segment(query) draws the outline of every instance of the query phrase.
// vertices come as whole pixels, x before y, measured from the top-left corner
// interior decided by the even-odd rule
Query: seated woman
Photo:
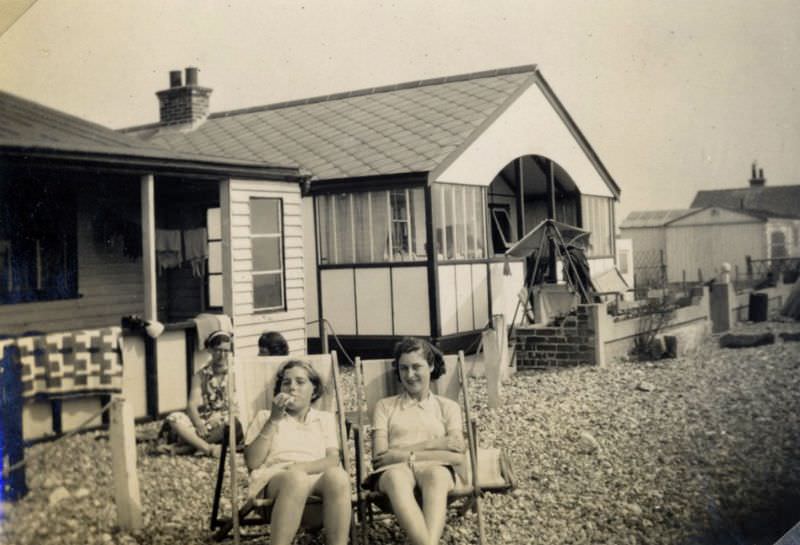
[[[257,494],[266,486],[266,495],[274,500],[271,516],[271,544],[276,545],[287,545],[291,543],[299,527],[307,498],[312,494],[321,497],[323,502],[323,524],[328,545],[346,545],[351,513],[351,495],[349,477],[339,463],[339,449],[334,414],[314,409],[310,404],[322,395],[322,385],[320,377],[310,364],[301,360],[289,360],[281,366],[277,374],[271,411],[259,411],[248,428],[245,440],[245,461],[251,471],[249,489],[251,495]]]
[[[231,334],[223,331],[215,331],[208,336],[204,344],[206,349],[211,353],[211,361],[196,371],[192,377],[186,412],[172,412],[167,418],[159,434],[166,445],[161,445],[160,452],[173,452],[180,451],[182,446],[212,456],[219,456],[222,441],[226,439],[223,432],[229,420],[229,407],[227,393],[228,356],[232,347]],[[236,421],[237,440],[241,440],[242,432],[240,423]]]
[[[431,381],[439,378],[445,371],[443,355],[427,341],[415,338],[404,338],[394,348],[394,365],[403,390],[401,394],[380,400],[376,406],[373,419],[373,464],[375,471],[365,480],[364,487],[376,488],[387,495],[399,523],[414,545],[432,545],[438,543],[444,528],[448,493],[460,478],[454,470],[463,463],[464,442],[461,410],[458,404],[450,399],[432,394],[430,388]],[[421,491],[422,508],[415,499],[415,487]]]

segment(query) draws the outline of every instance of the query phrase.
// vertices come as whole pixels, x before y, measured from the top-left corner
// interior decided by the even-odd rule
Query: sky
[[[198,66],[200,84],[212,88],[211,111],[221,111],[395,83],[536,63],[623,191],[617,215],[622,219],[632,210],[688,208],[697,190],[746,186],[753,159],[764,169],[768,185],[800,184],[800,72],[797,59],[800,48],[800,3],[795,0],[732,0],[478,1],[372,1],[73,0],[4,0],[0,15],[0,89],[113,128],[149,123],[159,120],[155,92],[168,87],[169,70]]]

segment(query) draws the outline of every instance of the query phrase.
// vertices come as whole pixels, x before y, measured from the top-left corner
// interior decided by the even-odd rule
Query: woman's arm
[[[186,411],[187,415],[193,424],[197,432],[201,437],[205,436],[207,432],[204,421],[202,419],[199,414],[199,408],[203,403],[201,387],[201,378],[199,372],[192,375],[189,397]]]
[[[339,465],[339,450],[334,448],[327,448],[325,457],[313,461],[292,463],[287,469],[301,471],[310,474],[321,473],[328,469]]]
[[[277,418],[274,417],[274,410],[270,415],[253,441],[246,445],[244,453],[247,467],[251,471],[260,466],[265,462],[270,450],[277,427]]]

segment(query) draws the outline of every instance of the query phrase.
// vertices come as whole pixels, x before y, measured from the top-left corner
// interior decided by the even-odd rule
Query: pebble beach
[[[782,342],[756,348],[722,349],[715,335],[704,342],[695,353],[656,362],[614,361],[604,366],[518,372],[503,385],[500,408],[488,409],[485,378],[472,377],[470,389],[481,445],[502,447],[512,462],[518,487],[510,494],[485,495],[482,502],[489,543],[701,545],[773,543],[800,518],[800,342]],[[118,531],[111,482],[111,455],[106,431],[96,431],[33,446],[25,452],[31,459],[26,471],[30,493],[17,503],[3,503],[0,542],[19,545],[86,544],[150,545],[211,543],[209,520],[217,462],[209,457],[152,455],[147,440],[137,444],[137,461],[145,523],[143,531],[134,535]],[[451,515],[441,543],[452,545],[477,544],[475,514]],[[798,323],[769,322],[740,326],[737,333],[799,332]],[[371,543],[404,543],[404,537],[392,522],[372,527]],[[137,426],[137,437],[152,438],[161,423],[153,422]],[[345,367],[341,372],[348,403],[352,404],[352,371]],[[246,543],[268,543],[264,529],[256,529],[257,536],[242,539]],[[296,543],[323,543],[321,536],[300,534]]]

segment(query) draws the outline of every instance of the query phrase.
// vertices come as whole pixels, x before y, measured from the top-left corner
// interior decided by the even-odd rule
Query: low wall
[[[693,352],[699,346],[701,342],[711,334],[711,324],[709,310],[709,297],[706,289],[705,295],[692,305],[676,309],[673,318],[658,336],[667,335],[676,336],[679,353]],[[608,333],[604,337],[605,355],[607,359],[624,357],[630,354],[634,346],[634,341],[640,330],[642,318],[632,318],[632,319],[611,323],[607,328]]]
[[[568,316],[560,326],[534,326],[516,329],[515,334],[516,361],[517,369],[559,367],[597,363],[596,336],[597,325],[593,315],[593,308],[601,305],[578,305],[575,315]]]
[[[603,365],[608,359],[626,356],[633,350],[635,337],[640,334],[643,318],[638,317],[616,321],[608,315],[605,303],[586,305],[578,305],[576,314],[568,317],[559,326],[534,326],[516,329],[514,335],[517,369],[559,367],[578,365]],[[703,288],[693,299],[693,304],[675,310],[672,319],[659,335],[671,335],[677,337],[678,348],[681,353],[692,352],[711,332],[709,288]]]

